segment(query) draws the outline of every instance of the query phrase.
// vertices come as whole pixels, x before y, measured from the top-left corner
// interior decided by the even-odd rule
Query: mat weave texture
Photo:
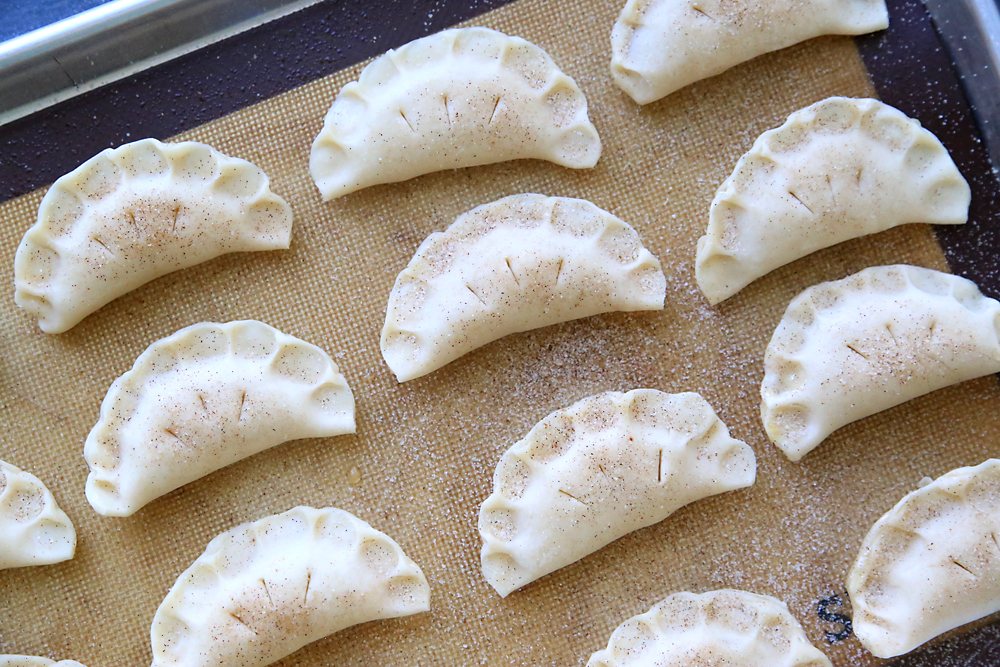
[[[579,172],[532,160],[427,175],[405,183],[374,187],[323,205],[308,173],[309,148],[338,89],[359,75],[360,65],[182,134],[259,165],[294,209],[295,223],[290,251],[231,255],[161,278],[108,305],[65,334],[48,337],[13,303],[12,267],[17,244],[35,217],[42,189],[0,206],[0,266],[7,266],[7,295],[0,300],[0,457],[42,478],[78,527],[79,544],[75,560],[54,566],[0,571],[0,651],[74,659],[92,667],[132,667],[150,662],[149,628],[154,612],[176,578],[220,531],[303,504],[344,508],[394,538],[423,569],[432,587],[431,613],[357,626],[308,646],[279,665],[579,665],[604,645],[615,626],[676,591],[735,587],[785,600],[810,637],[838,665],[880,665],[853,637],[829,646],[823,634],[841,627],[817,617],[817,601],[843,592],[845,575],[869,526],[922,479],[998,455],[1000,392],[993,376],[940,391],[841,429],[800,463],[789,463],[766,438],[759,412],[764,349],[788,302],[805,287],[874,265],[901,262],[948,270],[929,226],[912,224],[817,253],[767,275],[718,307],[709,307],[695,284],[694,256],[715,190],[760,133],[781,123],[791,112],[831,95],[873,96],[873,90],[851,38],[821,38],[753,61],[641,108],[613,86],[608,70],[611,28],[622,0],[521,0],[474,21],[543,46],[586,93],[605,151],[596,169]],[[751,444],[760,462],[756,486],[694,503],[660,524],[638,531],[502,600],[481,577],[476,517],[500,455],[546,415],[592,393],[642,387],[703,393],[735,436]],[[86,504],[83,445],[108,388],[149,344],[192,323],[254,318],[318,345],[333,355],[357,396],[357,435],[285,444],[226,468],[155,501],[128,519],[101,518]],[[522,192],[585,198],[631,223],[663,265],[668,287],[664,312],[605,315],[507,337],[420,379],[399,386],[379,354],[379,336],[390,288],[423,239],[479,204]]]

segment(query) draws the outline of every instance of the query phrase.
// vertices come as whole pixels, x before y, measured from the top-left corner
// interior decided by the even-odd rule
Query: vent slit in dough
[[[293,215],[287,202],[270,191],[268,178],[258,167],[244,160],[226,156],[206,145],[194,142],[166,144],[150,138],[101,152],[53,184],[39,205],[38,220],[25,234],[15,257],[15,302],[38,318],[40,328],[47,333],[61,333],[106,304],[156,278],[232,252],[288,249]]]
[[[392,539],[346,511],[330,508],[298,507],[287,512],[242,525],[219,535],[177,580],[153,617],[151,632],[153,667],[262,667],[287,656],[310,643],[351,626],[369,621],[411,615],[429,610],[429,586],[421,570]]]
[[[611,71],[615,84],[641,105],[653,102],[697,81],[719,74],[734,66],[769,52],[826,34],[858,35],[888,28],[888,16],[885,0],[698,0],[628,0],[613,28]]]
[[[798,460],[840,427],[922,395],[947,386],[1000,371],[1000,343],[997,329],[1000,303],[981,294],[974,283],[959,277],[911,265],[873,267],[838,281],[823,283],[809,288],[791,302],[766,349],[762,388],[762,419],[770,439],[793,461]]]
[[[699,286],[712,304],[720,302],[772,270],[822,248],[907,223],[964,224],[968,216],[970,188],[938,139],[915,120],[876,100],[832,97],[792,114],[784,125],[761,135],[719,189],[711,206],[708,230],[698,243],[696,273]]]
[[[381,340],[382,355],[400,382],[420,377],[481,346],[506,335],[611,311],[662,310],[667,285],[658,260],[643,247],[636,231],[621,220],[583,200],[526,194],[511,196],[477,208],[459,217],[445,232],[430,234],[395,283],[389,299]]]
[[[718,590],[698,595],[686,592],[671,595],[645,613],[631,618],[619,626],[612,635],[607,648],[592,654],[587,667],[684,667],[698,665],[738,665],[742,667],[832,667],[829,659],[809,642],[801,626],[784,603],[772,597],[735,590]]]
[[[624,393],[612,392],[589,397],[549,415],[503,455],[495,471],[492,495],[481,505],[478,528],[484,543],[481,556],[483,572],[488,582],[504,597],[534,580],[574,562],[629,533],[661,521],[685,505],[708,496],[753,485],[757,466],[751,447],[732,437],[705,399],[696,393],[668,394],[647,388]]]
[[[154,499],[225,466],[289,440],[355,433],[354,396],[334,361],[322,349],[256,321],[238,321],[225,324],[203,323],[193,325],[152,344],[136,361],[133,368],[115,381],[101,405],[101,417],[86,439],[84,454],[90,468],[85,494],[95,510],[104,516],[129,516]]]
[[[996,541],[1000,528],[1000,460],[992,459],[978,466],[957,469],[907,495],[875,524],[864,540],[857,560],[848,574],[847,585],[852,604],[854,632],[865,647],[878,657],[887,658],[906,653],[944,632],[1000,611],[1000,544]]]
[[[0,569],[51,564],[73,559],[76,545],[76,532],[69,518],[59,507],[52,494],[37,477],[8,463],[0,461]]]
[[[546,160],[571,168],[593,168],[602,153],[600,139],[588,116],[586,98],[573,80],[562,72],[544,50],[522,39],[484,28],[451,29],[411,42],[376,59],[364,69],[358,81],[345,85],[331,107],[310,154],[310,172],[325,201],[374,185],[404,181],[430,172],[529,158]]]

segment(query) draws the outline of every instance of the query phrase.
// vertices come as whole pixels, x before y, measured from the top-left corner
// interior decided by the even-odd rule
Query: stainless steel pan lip
[[[126,106],[116,105],[93,106],[93,98],[103,95],[110,96],[114,93],[108,90],[116,86],[109,87],[90,96],[90,102],[86,99],[80,100],[80,104],[75,103],[64,106],[72,108],[63,110],[48,110],[34,118],[29,118],[1,129],[7,131],[2,141],[5,148],[4,154],[0,157],[0,169],[5,168],[8,176],[0,180],[4,188],[11,188],[9,193],[0,190],[0,201],[42,186],[78,165],[80,159],[85,158],[108,146],[115,145],[128,140],[126,130],[131,129],[134,137],[157,134],[163,139],[192,126],[190,119],[196,116],[185,117],[180,115],[184,122],[172,120],[161,125],[162,133],[158,134],[147,127],[139,125],[141,133],[136,135],[135,127],[131,127],[126,123],[118,125],[107,119],[111,116],[124,117],[130,116],[130,109]],[[982,247],[984,254],[990,254],[993,248],[1000,246],[980,242],[981,238],[990,239],[985,234],[991,232],[989,228],[996,219],[993,214],[986,215],[982,211],[971,224],[963,228],[949,228],[945,230],[936,230],[944,237],[952,237],[964,236],[971,239],[967,246],[959,247],[952,239],[950,247],[946,238],[942,243],[948,254],[949,262],[956,262],[952,267],[959,274],[962,268],[969,265],[961,263],[970,246]],[[365,30],[356,33],[368,35],[373,50],[384,50],[389,45],[394,45],[422,35],[427,31],[434,31],[451,25],[453,21],[470,19],[472,15],[464,15],[459,19],[437,19],[429,25],[423,18],[426,12],[421,15],[418,25],[408,31],[402,29],[397,33],[372,31],[370,23],[365,25]],[[952,116],[946,115],[943,122],[936,107],[932,112],[922,107],[918,109],[928,113],[920,114],[908,108],[912,116],[919,117],[925,124],[942,123],[953,128],[960,128],[971,135],[975,133],[975,129],[971,126],[971,117],[967,114],[968,108],[959,94],[952,98],[936,96],[938,100],[947,100],[956,108],[965,108],[960,117],[962,122],[955,123]],[[969,158],[968,146],[958,145],[955,152],[961,152],[962,165],[971,164],[976,165],[979,173],[972,172],[971,180],[977,193],[975,199],[982,203],[991,200],[989,192],[979,178],[980,174],[986,175],[986,171],[978,169],[982,161],[974,161]],[[937,652],[930,655],[944,656],[944,660],[930,660],[926,662],[915,658],[916,662],[907,661],[903,663],[912,667],[919,665],[939,665],[945,662],[957,659],[953,657],[951,646],[955,646],[967,644],[967,636],[963,635],[945,643],[931,648]],[[980,642],[977,656],[984,656],[981,661],[971,661],[963,664],[995,665],[996,650],[989,647],[998,645],[996,637],[1000,636],[1000,630],[991,630],[987,640],[994,643],[986,645]],[[401,11],[392,9],[390,3],[385,3],[385,14],[377,5],[385,0],[369,0],[369,2],[356,2],[365,5],[372,22],[385,22],[388,12]],[[76,150],[71,154],[66,150],[61,158],[51,156],[62,146],[68,145],[74,140],[82,142],[86,139],[93,139],[92,143],[84,146],[96,146],[93,150],[85,149]],[[914,0],[890,0],[890,5],[915,4],[920,17],[913,21],[913,25],[930,27],[928,18],[921,5]],[[289,49],[295,48],[300,53],[305,52],[313,42],[288,39],[280,52],[283,57],[294,52]],[[239,98],[228,107],[220,106],[211,108],[211,113],[222,112],[229,113],[252,103],[248,96]],[[346,65],[340,64],[335,67],[331,65],[323,70],[323,74],[316,74],[320,70],[308,68],[316,66],[314,60],[303,74],[305,78],[325,75]],[[332,54],[334,48],[332,40],[336,35],[324,34],[322,45],[327,49],[324,53]],[[261,61],[278,56],[278,50],[269,46],[261,51]],[[152,78],[165,76],[163,70],[175,67],[179,63],[172,63],[146,74]],[[870,66],[869,70],[877,86],[886,81],[885,77],[877,73],[881,70]],[[183,79],[179,87],[188,89],[195,78],[203,75],[192,74],[190,79]],[[29,172],[28,176],[15,182],[9,175],[20,171]],[[354,4],[351,0],[326,0],[329,4],[338,6]],[[246,72],[242,78],[233,77],[237,81],[230,85],[238,87],[247,84]],[[198,68],[206,64],[204,57],[188,69],[200,71]],[[981,146],[976,146],[972,155],[978,160],[982,157]],[[87,131],[78,133],[74,136],[75,130],[65,130],[69,127],[87,127]],[[918,92],[919,96],[926,97],[926,88],[921,80]],[[979,262],[980,267],[994,266],[995,258],[989,257],[989,263]],[[45,133],[34,134],[28,131],[29,125],[32,130],[38,127],[44,128]],[[502,5],[502,0],[483,1],[483,5]],[[152,116],[148,110],[138,109],[136,115]],[[447,4],[447,0],[430,0],[436,10],[438,1],[443,5]],[[949,86],[954,77],[953,69],[948,66]],[[871,36],[871,41],[883,41],[879,35]],[[135,71],[145,70],[149,65],[136,66]],[[901,65],[912,69],[915,64],[911,58],[909,64]],[[906,54],[900,48],[900,60],[906,60]],[[261,76],[257,70],[249,74],[257,79]],[[935,37],[932,47],[942,51],[937,46],[939,42]],[[888,59],[877,53],[874,57],[883,61]],[[405,28],[406,20],[404,16],[398,23]],[[248,37],[242,37],[232,42],[244,42]],[[976,272],[970,272],[969,277],[978,279]],[[374,36],[379,38],[377,49],[374,45]],[[366,51],[365,58],[377,55]],[[114,112],[105,116],[97,115],[109,111]],[[88,125],[90,117],[94,119],[92,127]],[[990,295],[1000,295],[1000,288]],[[348,58],[353,58],[359,53],[355,51]],[[179,106],[190,102],[182,99]],[[322,28],[318,22],[312,27],[319,27],[322,33]],[[195,125],[209,121],[200,119]],[[957,86],[951,86],[950,90],[958,91]],[[347,64],[361,61],[351,59]],[[900,26],[906,21],[899,21],[896,26]],[[257,32],[268,32],[267,27]],[[205,49],[206,53],[216,49]],[[988,179],[993,183],[992,174]],[[52,141],[52,137],[56,137],[58,141]],[[1000,624],[992,627],[1000,629]],[[193,54],[194,59],[200,54]],[[163,57],[163,62],[170,59]],[[416,0],[412,0],[413,4],[417,4]],[[989,271],[987,267],[981,271]],[[880,95],[884,92],[879,88]],[[202,0],[207,3],[212,0]],[[980,192],[987,193],[980,196]],[[982,208],[987,209],[985,203]],[[405,3],[410,5],[410,0]],[[894,18],[898,15],[893,13]],[[930,33],[934,32],[932,27]]]
[[[0,125],[185,54],[316,3],[321,0],[115,0],[0,44]],[[954,62],[977,119],[995,173],[1000,174],[1000,13],[994,0],[923,0]]]
[[[962,84],[975,115],[989,155],[994,174],[1000,174],[1000,11],[994,0],[923,0],[959,74]]]
[[[321,0],[115,0],[0,44],[0,126],[41,109],[154,66],[316,3]]]

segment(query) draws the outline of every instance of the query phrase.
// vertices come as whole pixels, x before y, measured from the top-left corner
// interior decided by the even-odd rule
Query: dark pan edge
[[[888,0],[892,30],[855,39],[862,57],[880,99],[921,122],[923,126],[938,136],[971,186],[972,198],[968,224],[961,226],[937,226],[935,232],[953,272],[975,281],[989,297],[1000,298],[1000,274],[996,273],[1000,211],[997,207],[1000,185],[994,175],[971,108],[950,57],[925,8],[919,0]]]
[[[378,0],[328,0],[0,127],[0,203],[49,184],[101,150],[146,136],[164,139],[308,83],[407,42],[500,7],[512,0],[411,0],[406,10],[394,7],[398,20],[390,24],[378,20],[385,5]],[[949,57],[920,0],[888,0],[893,31],[857,38],[856,43],[880,98],[918,120],[941,139],[972,187],[973,197],[969,225],[935,229],[952,271],[976,281],[987,295],[1000,298],[1000,276],[996,271],[999,184],[994,177],[971,110]],[[1000,664],[1000,622],[891,662],[896,667],[927,667],[943,665],[986,667]]]
[[[385,3],[378,0],[327,0],[101,88],[83,94],[0,127],[0,203],[47,185],[104,149],[146,137],[164,139],[326,76],[395,47],[505,5],[511,0],[413,0],[393,5],[393,22],[384,21]]]
[[[935,226],[935,233],[952,271],[977,283],[985,294],[994,298],[1000,297],[1000,276],[995,269],[997,265],[999,216],[997,204],[1000,185],[994,175],[971,108],[950,57],[926,9],[919,0],[887,0],[892,30],[856,38],[856,44],[876,90],[882,100],[917,120],[941,140],[971,187],[972,197],[968,224],[960,226]],[[995,623],[946,641],[935,643],[889,662],[894,667],[992,667],[1000,665],[1000,623]],[[969,461],[970,466],[981,461]]]

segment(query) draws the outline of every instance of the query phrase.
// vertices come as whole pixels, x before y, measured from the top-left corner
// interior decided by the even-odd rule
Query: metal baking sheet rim
[[[322,0],[114,0],[105,4],[4,42],[0,44],[0,126],[40,110],[137,73],[313,5]]]
[[[317,3],[322,0],[114,0],[103,5],[0,44],[0,126],[4,124],[209,45]],[[1000,14],[995,0],[922,0],[949,50],[975,114],[995,174],[1000,172]],[[191,20],[190,13],[195,12],[199,20]]]
[[[88,12],[0,45],[0,100],[10,99],[8,88],[29,63],[42,64],[71,83],[9,110],[0,103],[0,126],[81,94],[137,73],[322,1],[302,0],[250,17],[219,30],[215,30],[188,41],[179,42],[169,49],[109,70],[88,80],[79,79],[67,71],[56,55],[64,49],[81,48],[81,44],[102,44],[119,30],[123,20],[148,26],[162,8],[190,4],[192,0],[117,0],[104,7],[115,5],[96,16]],[[995,173],[1000,152],[1000,134],[992,129],[1000,127],[1000,117],[991,114],[984,123],[982,116],[987,105],[981,100],[992,100],[992,113],[1000,106],[1000,79],[997,55],[1000,50],[1000,16],[991,0],[921,0],[934,19],[937,30],[948,47],[957,66],[964,64],[955,52],[955,17],[977,16],[974,34],[967,35],[965,50],[975,56],[983,70],[973,77],[967,76],[957,67],[973,108],[977,113],[981,132],[987,144]],[[236,4],[241,0],[209,0],[202,5]],[[982,55],[990,56],[987,64],[983,65]]]

